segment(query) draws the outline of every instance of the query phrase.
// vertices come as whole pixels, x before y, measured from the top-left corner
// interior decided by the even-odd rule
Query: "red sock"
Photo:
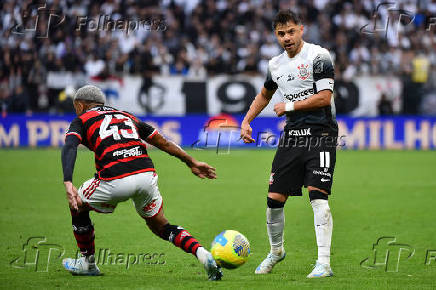
[[[72,210],[71,212],[73,225],[73,232],[79,248],[83,256],[87,256],[95,254],[95,244],[94,240],[95,240],[94,228],[89,217],[89,212],[82,212],[78,213],[78,212]]]
[[[196,255],[197,248],[201,246],[199,242],[193,237],[191,235],[188,231],[184,230],[182,230],[174,239],[174,244],[182,249],[186,252],[195,255]]]
[[[86,256],[93,255],[95,252],[95,244],[94,239],[95,241],[94,229],[92,229],[92,230],[85,233],[79,233],[75,231],[73,231],[75,237],[77,242],[77,246],[79,247],[82,254],[82,255]]]
[[[162,238],[171,242],[176,246],[188,253],[192,253],[195,256],[198,248],[201,247],[200,243],[187,231],[181,227],[174,225],[168,224],[164,226],[163,230],[160,235]]]

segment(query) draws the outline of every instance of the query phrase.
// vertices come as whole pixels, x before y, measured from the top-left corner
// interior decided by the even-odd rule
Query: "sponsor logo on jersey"
[[[321,182],[326,182],[331,180],[329,179],[327,179],[321,178]]]
[[[331,173],[327,172],[320,171],[314,170],[313,169],[313,174],[318,175],[326,176],[330,178],[331,178]]]
[[[131,157],[134,156],[138,156],[142,155],[142,151],[138,148],[140,148],[140,146],[136,146],[136,147],[130,149],[126,149],[120,150],[113,152],[113,155],[114,157],[119,156],[123,156],[123,158]]]
[[[290,93],[291,94],[284,94],[284,97],[290,100],[291,101],[293,101],[297,99],[305,96],[309,96],[314,94],[314,89],[312,88],[308,89],[307,89],[294,94]]]
[[[306,136],[311,135],[310,129],[312,128],[303,128],[305,129],[289,130],[289,136]]]
[[[302,80],[303,80],[307,79],[310,75],[309,68],[308,70],[309,65],[307,64],[299,64],[301,65],[297,66],[298,72],[298,77]]]

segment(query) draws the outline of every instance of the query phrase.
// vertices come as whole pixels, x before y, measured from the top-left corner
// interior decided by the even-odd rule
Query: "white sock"
[[[205,264],[207,260],[207,255],[209,252],[203,247],[198,247],[196,254],[197,257],[200,262],[200,263]]]
[[[271,253],[280,256],[284,250],[283,245],[283,236],[285,219],[284,214],[284,208],[267,208],[266,214],[267,220],[267,230],[269,238],[271,249]]]
[[[328,200],[316,199],[311,201],[312,208],[314,213],[314,222],[316,237],[318,248],[318,262],[322,264],[326,264],[330,265],[330,255],[331,241],[333,226],[333,222],[331,212],[328,204]]]

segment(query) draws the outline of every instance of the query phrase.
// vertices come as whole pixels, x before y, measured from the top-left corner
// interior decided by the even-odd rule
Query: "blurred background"
[[[0,127],[0,146],[62,146],[62,131],[73,116],[72,97],[77,88],[88,83],[99,85],[107,95],[109,104],[142,116],[180,144],[187,146],[195,142],[204,125],[217,118],[236,128],[253,99],[262,87],[269,59],[282,52],[275,39],[271,25],[272,19],[279,9],[291,9],[301,16],[305,29],[304,40],[328,48],[336,65],[335,100],[341,133],[349,137],[351,148],[400,149],[435,148],[436,140],[436,0],[356,1],[329,1],[323,0],[301,1],[232,0],[96,1],[1,1],[0,44],[0,103],[2,115]],[[282,98],[277,92],[271,103],[261,115],[259,129],[272,134],[283,128],[283,119],[274,118],[273,104]]]

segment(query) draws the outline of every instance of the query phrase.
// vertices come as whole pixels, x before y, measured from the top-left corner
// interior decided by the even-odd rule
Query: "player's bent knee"
[[[267,196],[268,197],[274,200],[284,203],[287,201],[288,196],[284,194],[280,193],[273,192],[269,192]]]
[[[309,193],[309,197],[310,201],[317,199],[329,200],[328,199],[328,195],[318,190],[310,190]]]
[[[283,202],[273,199],[269,197],[267,197],[267,207],[270,208],[283,208],[285,204],[285,202]]]

